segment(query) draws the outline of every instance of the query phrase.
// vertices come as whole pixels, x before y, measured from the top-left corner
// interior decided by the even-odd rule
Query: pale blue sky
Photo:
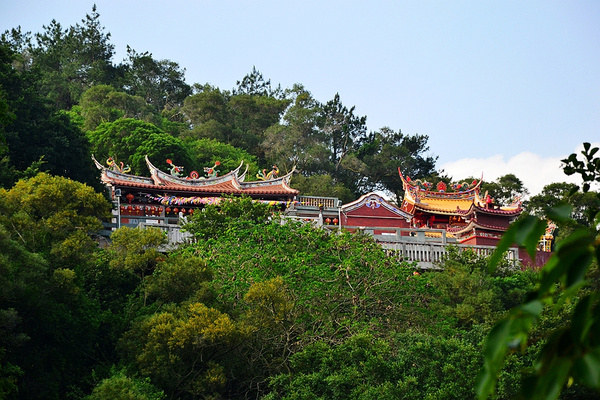
[[[459,178],[483,173],[489,181],[507,172],[516,173],[534,193],[544,184],[562,180],[557,161],[572,152],[584,141],[600,142],[600,1],[400,1],[214,1],[96,0],[100,19],[116,48],[118,62],[124,58],[127,44],[139,52],[150,51],[155,58],[176,61],[185,69],[187,83],[210,83],[222,89],[230,89],[254,66],[275,84],[288,87],[301,82],[321,103],[332,99],[337,91],[346,107],[356,106],[356,115],[366,115],[369,129],[375,130],[385,126],[411,134],[428,134],[431,153],[440,157],[437,165]],[[21,25],[24,31],[38,32],[54,18],[65,27],[76,24],[91,11],[94,1],[38,0],[20,0],[0,5],[0,27],[1,31]],[[540,169],[551,169],[551,176],[543,177]]]

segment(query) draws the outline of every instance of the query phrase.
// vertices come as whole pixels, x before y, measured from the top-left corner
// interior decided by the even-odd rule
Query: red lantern
[[[338,220],[339,219],[335,218],[333,219],[333,223],[337,225],[338,224]]]
[[[325,222],[327,223],[325,224],[330,224],[331,223],[331,219],[330,218],[326,218]]]
[[[171,212],[171,208],[169,207],[168,207],[165,209],[166,213],[170,213]]]
[[[130,193],[129,193],[125,196],[128,202],[131,203],[134,198],[134,195]]]
[[[179,211],[179,209],[178,208],[174,208],[173,211],[174,213],[178,213]]]
[[[189,214],[193,214],[194,213],[194,209],[192,208],[191,207],[188,211]]]

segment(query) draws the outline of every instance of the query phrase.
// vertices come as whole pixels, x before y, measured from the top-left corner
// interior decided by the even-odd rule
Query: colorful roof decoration
[[[186,194],[190,197],[207,197],[224,194],[239,195],[246,194],[254,198],[270,198],[277,197],[290,198],[298,194],[297,190],[288,186],[295,168],[287,174],[277,178],[251,182],[244,182],[248,167],[240,174],[243,162],[234,170],[221,176],[214,171],[214,167],[207,171],[208,178],[196,178],[197,174],[191,174],[187,177],[180,177],[182,169],[170,162],[172,169],[176,168],[175,174],[167,173],[154,166],[146,155],[146,162],[151,174],[150,178],[127,174],[116,169],[106,167],[101,164],[93,157],[96,166],[101,172],[101,178],[104,183],[116,187],[122,187],[134,189],[141,189],[155,193],[160,192],[167,194]]]
[[[522,213],[521,200],[517,199],[508,206],[496,205],[487,192],[481,198],[480,193],[482,180],[475,180],[469,184],[465,182],[451,185],[452,192],[447,192],[448,185],[440,181],[436,186],[437,191],[431,190],[433,184],[418,180],[414,181],[407,177],[403,176],[399,168],[399,173],[405,193],[401,208],[404,211],[412,215],[412,223],[414,227],[445,229],[448,235],[455,237],[462,243],[468,241],[472,244],[491,244],[499,239],[512,221]]]
[[[520,199],[516,199],[511,205],[504,207],[493,206],[493,202],[486,193],[483,200],[479,195],[482,180],[476,181],[475,179],[471,184],[463,183],[451,185],[455,192],[446,192],[447,186],[444,182],[439,182],[436,186],[438,191],[428,190],[433,186],[431,183],[411,180],[409,177],[404,177],[399,169],[399,174],[402,181],[405,192],[404,200],[401,207],[405,211],[413,214],[417,211],[421,211],[434,214],[459,215],[467,214],[474,207],[484,212],[492,214],[506,214],[508,215],[519,214],[522,210]]]

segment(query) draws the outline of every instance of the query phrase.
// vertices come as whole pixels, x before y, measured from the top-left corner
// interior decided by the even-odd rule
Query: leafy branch
[[[479,399],[486,399],[492,394],[505,358],[509,352],[527,348],[532,327],[537,323],[545,306],[558,306],[567,301],[572,301],[576,304],[567,327],[556,330],[543,346],[531,373],[524,379],[520,394],[526,399],[556,399],[564,388],[576,381],[600,392],[600,294],[598,290],[586,290],[586,276],[594,262],[600,261],[600,240],[597,229],[600,223],[600,214],[596,208],[588,210],[591,227],[579,227],[559,243],[555,252],[540,272],[538,288],[527,301],[512,309],[506,317],[497,322],[488,335],[484,350],[484,365],[477,379],[476,390]],[[490,261],[490,269],[494,269],[507,249],[514,243],[525,248],[531,257],[535,256],[537,244],[546,227],[546,221],[533,216],[528,216],[514,223],[504,235]],[[574,153],[563,161],[566,175],[577,173],[583,177],[583,193],[590,191],[590,182],[600,182],[600,158],[594,158],[599,148],[591,148],[590,143],[584,143],[583,162]],[[572,207],[566,203],[552,209],[547,217],[556,222],[572,222],[571,215]],[[557,297],[557,287],[564,289]]]

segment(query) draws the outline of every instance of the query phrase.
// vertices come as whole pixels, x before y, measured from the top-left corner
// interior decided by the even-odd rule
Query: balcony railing
[[[451,244],[456,246],[461,250],[469,249],[480,256],[490,256],[496,250],[494,246],[480,246],[456,244],[455,239],[447,237],[445,230],[426,229],[428,230],[418,229],[379,227],[345,227],[343,229],[359,230],[372,236],[386,251],[389,256],[397,258],[403,261],[414,262],[422,269],[439,269],[447,250],[446,247]],[[158,228],[166,232],[168,243],[164,250],[174,249],[178,244],[194,242],[195,239],[192,234],[182,231],[181,225],[149,220],[139,222],[137,226],[143,228]],[[504,257],[515,265],[520,261],[518,248],[510,248]],[[322,226],[333,231],[340,228],[336,226]],[[388,234],[374,235],[377,231],[384,231]]]

